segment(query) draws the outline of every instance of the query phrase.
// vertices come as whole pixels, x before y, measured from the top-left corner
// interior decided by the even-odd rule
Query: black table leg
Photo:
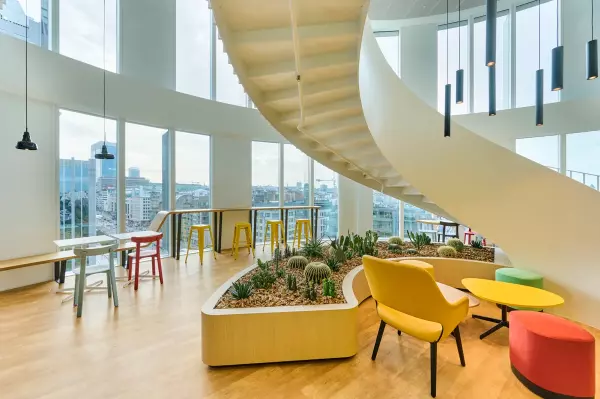
[[[256,249],[256,245],[257,227],[257,220],[258,210],[254,210],[253,221],[253,226],[252,224],[253,230],[253,248]],[[266,237],[262,238],[265,239],[266,239]]]
[[[501,320],[493,318],[477,315],[472,315],[473,318],[491,322],[497,323],[495,326],[480,335],[480,339],[483,339],[503,327],[509,328],[509,323],[507,317],[508,310],[506,305],[501,305],[502,313],[502,318]]]
[[[311,233],[314,239],[315,238],[316,238],[315,232],[314,219],[314,210],[312,207],[310,210],[310,219],[311,229],[312,229]]]
[[[60,276],[60,261],[56,261],[58,262],[54,262],[54,280],[57,282],[59,282]]]
[[[176,259],[176,237],[175,233],[177,224],[177,215],[172,213],[171,217],[172,221],[171,220],[172,226],[172,230],[173,232],[171,242],[171,256]]]
[[[177,218],[177,223],[176,252],[176,260],[180,259],[181,242],[182,226],[182,214],[180,213]]]
[[[314,214],[315,212],[314,229],[314,237],[316,237],[317,236],[318,228],[319,213],[319,209],[317,208],[316,207]]]
[[[126,267],[126,265],[127,251],[125,250],[123,251],[121,251],[121,263],[120,263],[122,267]]]
[[[288,242],[287,230],[288,228],[288,215],[289,209],[285,209],[284,226],[284,234],[285,244],[287,248]]]
[[[219,212],[218,233],[218,239],[217,237],[218,243],[218,247],[217,252],[220,253],[221,253],[222,245],[222,232],[223,216],[223,212]]]
[[[216,236],[217,238],[218,236],[218,225],[217,220],[218,220],[216,211],[211,214],[213,215],[213,219],[212,226],[214,230],[213,239],[214,241]],[[214,251],[217,252],[218,250],[217,243],[216,241],[212,242],[212,243]]]
[[[63,284],[65,283],[66,269],[67,265],[67,261],[65,260],[64,260],[60,262],[60,269],[59,284]]]

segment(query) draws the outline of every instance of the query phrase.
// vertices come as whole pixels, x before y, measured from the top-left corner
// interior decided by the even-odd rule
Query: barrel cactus
[[[325,264],[320,262],[313,262],[306,265],[304,270],[304,274],[307,281],[311,281],[319,284],[322,280],[330,277],[332,273],[331,269]]]
[[[437,252],[440,257],[451,258],[453,258],[457,256],[457,250],[450,246],[442,246],[438,248]]]
[[[418,253],[419,252],[415,249],[411,248],[404,250],[404,254],[409,256],[413,255],[417,255]]]
[[[303,256],[292,256],[288,261],[287,266],[291,268],[304,269],[308,263],[308,259]]]
[[[464,244],[460,239],[456,238],[453,238],[448,240],[447,245],[454,248],[457,252],[463,252],[464,248]]]
[[[392,245],[403,246],[404,242],[402,238],[401,237],[393,236],[395,237],[390,237],[388,240],[388,244]]]

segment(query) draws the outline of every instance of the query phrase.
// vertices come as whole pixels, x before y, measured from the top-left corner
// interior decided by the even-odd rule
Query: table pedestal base
[[[504,305],[501,305],[502,313],[502,319],[498,319],[484,316],[476,315],[472,315],[473,318],[491,322],[498,323],[493,327],[480,335],[480,339],[483,339],[503,327],[509,328],[509,323],[507,317],[508,307]]]

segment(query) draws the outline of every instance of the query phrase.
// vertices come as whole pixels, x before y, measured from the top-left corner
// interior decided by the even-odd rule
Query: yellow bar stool
[[[268,228],[270,227],[271,231],[270,243],[271,245],[271,254],[273,254],[275,244],[280,236],[282,241],[284,240],[283,235],[283,222],[280,220],[268,220],[265,225],[265,229],[263,247],[263,253],[265,248]]]
[[[302,232],[304,231],[305,242],[308,242],[309,239],[312,238],[312,234],[311,223],[309,219],[297,219],[296,221],[293,240],[293,248],[296,243],[297,238],[298,248],[300,248]]]
[[[238,255],[239,249],[241,232],[244,231],[246,240],[245,242],[248,247],[249,255],[251,252],[253,257],[255,256],[252,241],[252,228],[250,223],[244,222],[239,222],[235,224],[233,237],[232,250],[232,254],[236,260]]]
[[[203,258],[205,245],[204,244],[205,231],[208,230],[210,235],[212,251],[214,259],[216,260],[216,256],[214,248],[214,240],[212,232],[210,225],[199,224],[201,225],[192,225],[189,230],[187,250],[185,259],[185,263],[187,263],[189,253],[191,245],[191,241],[192,237],[194,231],[196,231],[198,236],[198,247],[200,260],[200,264],[203,265]]]

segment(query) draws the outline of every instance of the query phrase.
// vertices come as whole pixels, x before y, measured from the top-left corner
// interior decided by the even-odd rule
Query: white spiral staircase
[[[564,296],[567,304],[557,312],[600,327],[600,253],[595,249],[600,241],[600,213],[590,211],[600,209],[600,193],[519,156],[456,124],[452,126],[452,138],[443,139],[443,117],[415,96],[391,70],[377,45],[366,17],[369,5],[369,0],[212,0],[211,4],[223,43],[241,83],[261,113],[283,136],[308,155],[329,168],[357,182],[437,214],[453,218],[471,226],[497,243],[506,251],[515,265],[537,271],[545,277],[546,287]]]

